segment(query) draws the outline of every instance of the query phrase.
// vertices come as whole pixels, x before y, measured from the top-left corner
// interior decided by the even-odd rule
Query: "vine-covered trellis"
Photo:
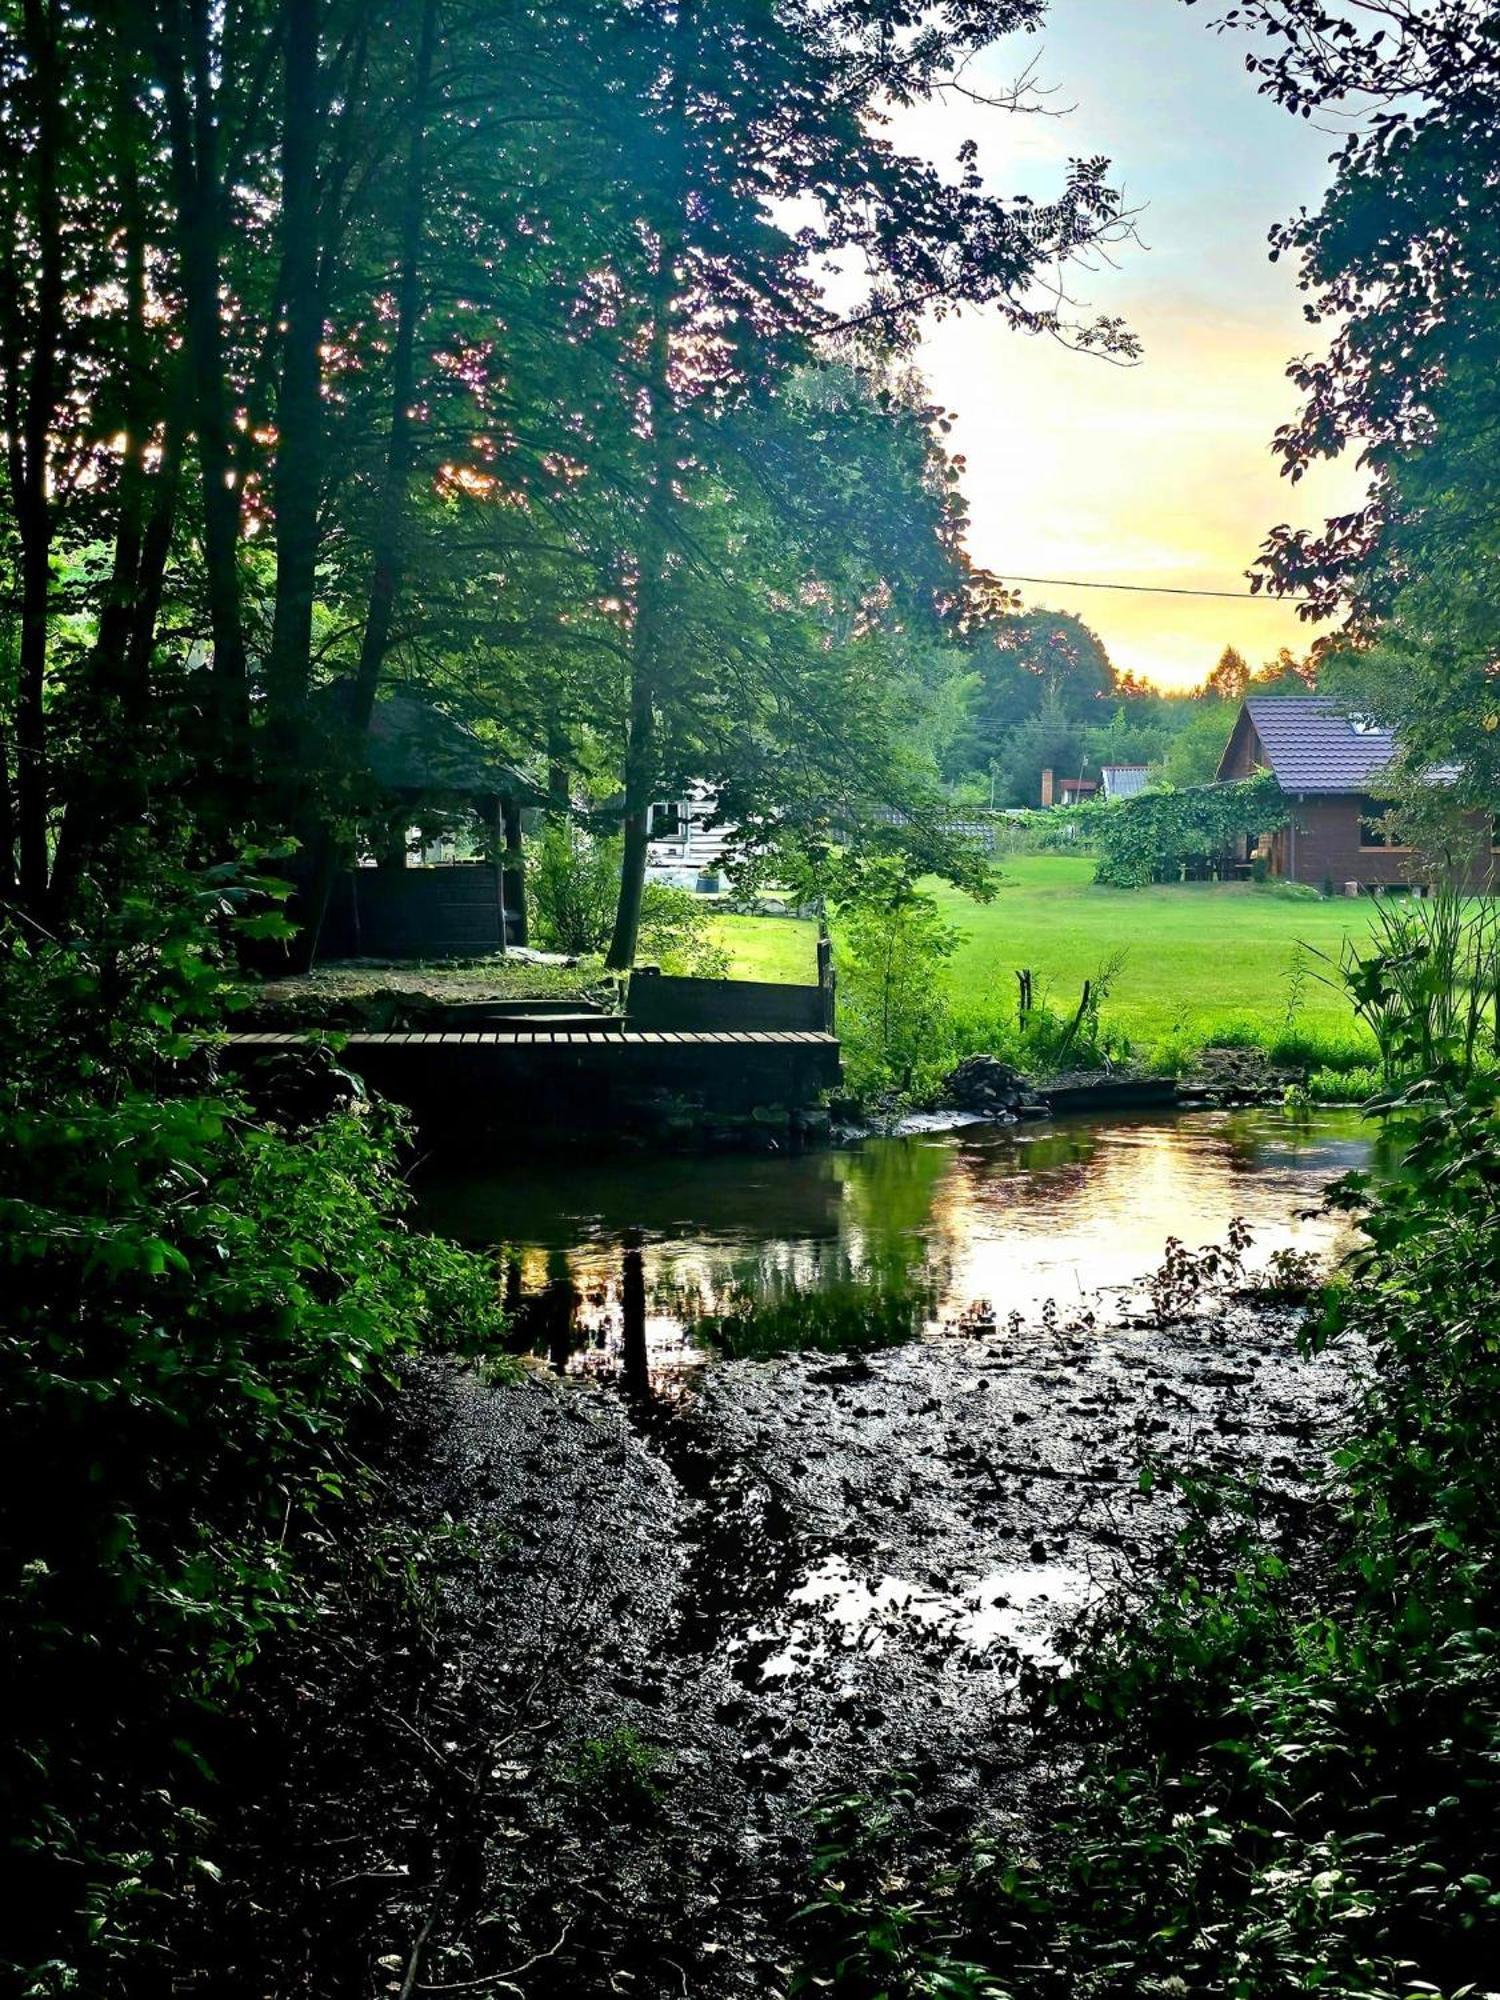
[[[1180,789],[1165,788],[1147,791],[1129,799],[1098,805],[1089,812],[1088,838],[1097,845],[1099,856],[1095,879],[1104,884],[1129,888],[1177,878],[1184,866],[1212,862],[1227,853],[1238,839],[1279,829],[1288,823],[1290,807],[1273,774],[1263,773],[1241,781]]]

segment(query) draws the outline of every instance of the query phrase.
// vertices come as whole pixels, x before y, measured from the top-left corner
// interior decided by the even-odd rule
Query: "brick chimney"
[[[1052,768],[1047,768],[1042,771],[1041,778],[1041,805],[1043,809],[1052,807],[1054,803],[1054,774]]]

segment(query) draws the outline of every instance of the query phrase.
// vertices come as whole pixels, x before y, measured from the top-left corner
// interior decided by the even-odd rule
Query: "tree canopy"
[[[968,568],[945,420],[901,366],[923,316],[983,304],[1019,329],[1129,350],[1116,322],[1072,326],[1037,277],[1129,228],[1101,159],[1079,158],[1045,204],[992,192],[965,149],[949,174],[894,141],[890,112],[942,94],[984,48],[1041,25],[1042,0],[992,0],[919,12],[902,1],[503,0],[497,7],[405,0],[376,13],[349,0],[255,0],[223,12],[148,0],[20,2],[0,15],[0,191],[8,226],[0,344],[7,454],[0,494],[5,609],[0,873],[35,918],[66,923],[82,883],[118,873],[127,849],[179,836],[216,855],[250,836],[297,839],[304,920],[358,831],[359,742],[384,687],[421,687],[470,718],[512,759],[617,790],[625,860],[612,956],[632,958],[649,802],[690,779],[754,792],[764,822],[838,786],[841,810],[895,806],[924,761],[898,711],[935,717],[962,666],[951,636],[989,614],[994,592]],[[312,697],[334,679],[353,691],[334,711]]]
[[[1396,0],[1370,0],[1354,13],[1305,0],[1247,0],[1225,22],[1258,32],[1247,61],[1263,92],[1302,118],[1332,113],[1351,121],[1325,202],[1276,231],[1275,252],[1296,259],[1311,322],[1332,329],[1326,353],[1298,360],[1290,371],[1304,398],[1300,415],[1275,441],[1293,481],[1316,460],[1354,451],[1371,479],[1366,504],[1313,530],[1275,529],[1266,544],[1259,579],[1268,588],[1305,594],[1307,616],[1343,615],[1345,650],[1329,681],[1397,726],[1412,763],[1459,766],[1462,788],[1479,803],[1493,796],[1500,763],[1493,678],[1500,642],[1492,584],[1496,478],[1495,363],[1500,353],[1500,267],[1495,256],[1495,190],[1500,171],[1500,41],[1490,0],[1451,0],[1427,9]]]

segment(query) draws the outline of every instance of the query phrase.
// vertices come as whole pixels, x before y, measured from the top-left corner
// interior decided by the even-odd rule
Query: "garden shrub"
[[[1272,774],[1264,773],[1243,781],[1175,790],[1165,787],[1092,808],[1088,829],[1100,855],[1095,881],[1117,887],[1138,887],[1157,881],[1176,880],[1184,864],[1215,861],[1241,839],[1285,826],[1291,810]]]
[[[608,942],[619,888],[620,870],[620,843],[600,839],[574,826],[552,823],[530,850],[528,884],[534,936],[543,948],[578,956],[596,953]]]
[[[549,826],[534,849],[529,882],[536,938],[543,947],[582,957],[602,952],[610,940],[620,883],[621,841],[604,839],[571,826]],[[638,957],[658,963],[666,972],[706,977],[727,977],[730,957],[712,936],[712,906],[685,888],[649,881],[644,886],[638,935]]]
[[[0,1585],[6,1620],[7,1741],[0,1792],[12,1838],[12,1916],[0,1952],[28,1993],[123,1991],[180,1906],[214,1892],[213,1780],[228,1699],[270,1633],[302,1608],[301,1556],[320,1519],[360,1486],[362,1469],[349,1427],[377,1402],[399,1356],[423,1341],[482,1343],[502,1334],[494,1275],[486,1261],[404,1229],[393,1117],[347,1093],[295,1130],[255,1115],[244,1095],[215,1076],[211,1033],[224,991],[206,926],[233,907],[222,880],[201,896],[131,905],[87,946],[9,935],[0,959],[6,1065],[0,1085],[0,1253],[7,1310],[0,1347]]]
[[[855,1096],[868,1097],[892,1090],[918,1094],[941,1076],[952,1047],[946,967],[959,941],[959,933],[943,921],[933,898],[913,884],[901,863],[895,860],[870,867],[839,907],[842,954],[840,965],[840,1020],[849,1086]]]

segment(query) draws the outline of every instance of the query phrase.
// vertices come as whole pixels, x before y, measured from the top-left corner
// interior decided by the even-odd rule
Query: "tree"
[[[1194,700],[1189,713],[1167,747],[1163,758],[1162,775],[1167,782],[1179,788],[1210,783],[1214,780],[1226,749],[1235,718],[1236,708],[1227,702]]]
[[[1233,646],[1226,646],[1212,672],[1208,675],[1199,692],[1204,699],[1238,702],[1244,695],[1250,678],[1250,668],[1242,656]]]
[[[1489,587],[1496,478],[1495,363],[1500,354],[1500,271],[1493,249],[1493,191],[1500,160],[1500,41],[1490,0],[1449,0],[1434,8],[1371,0],[1354,15],[1306,0],[1250,0],[1228,19],[1271,38],[1246,59],[1265,93],[1301,117],[1333,108],[1357,121],[1336,156],[1333,184],[1322,206],[1277,231],[1274,252],[1298,257],[1310,320],[1334,324],[1327,356],[1297,361],[1290,373],[1305,397],[1302,412],[1276,439],[1287,472],[1295,481],[1314,460],[1357,448],[1371,481],[1366,505],[1313,531],[1273,530],[1259,568],[1263,586],[1306,595],[1306,616],[1344,615],[1345,656],[1337,668],[1339,688],[1397,726],[1413,762],[1457,764],[1476,803],[1493,795],[1499,775],[1490,672],[1499,640]]]
[[[1031,0],[998,0],[937,13],[910,37],[915,17],[901,0],[773,10],[734,0],[707,9],[694,0],[641,0],[630,28],[650,52],[654,83],[641,97],[635,219],[612,275],[638,343],[627,381],[641,441],[629,597],[630,698],[624,766],[624,851],[620,904],[608,962],[628,966],[634,951],[651,800],[660,781],[659,722],[667,695],[691,667],[668,643],[694,486],[721,474],[725,418],[762,395],[837,322],[807,276],[809,261],[855,256],[869,273],[868,299],[852,322],[897,344],[911,341],[921,313],[961,302],[996,304],[1016,326],[1058,328],[1058,316],[1029,300],[1030,279],[1043,264],[1121,230],[1120,209],[1097,160],[1075,165],[1061,197],[1045,211],[1019,211],[985,192],[971,159],[955,185],[877,131],[885,103],[922,101],[943,90],[976,51],[1015,27],[1034,27],[1041,11]],[[766,204],[812,204],[816,218],[798,233],[774,225]],[[1107,322],[1080,337],[1117,345],[1123,334]]]
[[[954,745],[949,768],[987,769],[996,763],[1007,769],[1007,784],[1014,803],[1035,803],[1036,785],[1032,780],[1046,762],[1041,739],[1033,729],[1024,754],[1011,752],[1015,732],[1050,710],[1053,720],[1042,734],[1057,739],[1060,730],[1069,747],[1059,768],[1073,769],[1082,753],[1082,731],[1103,724],[1102,700],[1118,691],[1115,672],[1100,638],[1075,614],[1046,611],[1007,612],[981,622],[973,637],[971,659],[975,682],[967,729]],[[1061,731],[1061,717],[1070,725]]]

